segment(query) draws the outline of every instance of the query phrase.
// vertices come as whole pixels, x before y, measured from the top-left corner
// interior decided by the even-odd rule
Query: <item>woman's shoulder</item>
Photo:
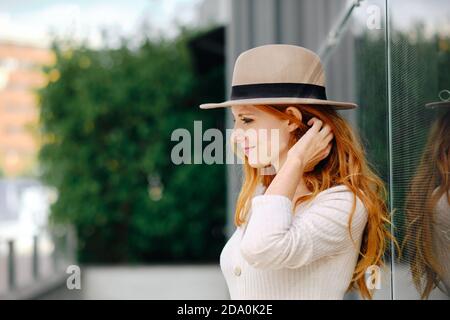
[[[356,210],[363,213],[367,213],[365,209],[366,209],[361,199],[345,184],[339,184],[319,192],[315,197],[304,202],[294,209],[297,211],[307,212],[309,208],[313,208],[321,207],[321,209],[332,208],[339,211],[348,212],[353,207],[353,203],[356,199]],[[264,203],[268,203],[283,204],[283,207],[287,207],[288,197],[273,196],[268,199],[262,199],[255,196],[262,195],[266,189],[262,184],[258,184],[253,197],[253,201],[264,201]]]
[[[341,184],[329,188],[322,191],[311,201],[311,205],[315,204],[324,207],[333,207],[342,211],[346,212],[353,207],[354,200],[356,202],[356,211],[361,212],[364,216],[367,212],[363,202],[358,195],[353,192],[347,185]]]
[[[315,199],[324,199],[347,200],[352,199],[356,196],[357,200],[361,201],[361,199],[354,193],[350,187],[344,184],[339,184],[319,192]]]

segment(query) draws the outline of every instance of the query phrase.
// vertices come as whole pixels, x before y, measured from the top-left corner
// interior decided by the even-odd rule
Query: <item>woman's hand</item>
[[[334,136],[329,125],[323,126],[323,122],[315,117],[314,117],[309,120],[307,124],[313,126],[289,149],[287,158],[299,161],[303,164],[304,170],[306,172],[313,170],[317,164],[328,156],[331,150],[332,146],[331,142]]]
[[[265,193],[267,195],[282,195],[287,197],[292,201],[299,183],[303,177],[304,172],[311,171],[315,166],[319,162],[328,156],[332,146],[331,142],[334,137],[329,126],[325,125],[322,129],[323,122],[316,118],[312,118],[307,124],[312,126],[288,152],[286,160],[268,187]]]

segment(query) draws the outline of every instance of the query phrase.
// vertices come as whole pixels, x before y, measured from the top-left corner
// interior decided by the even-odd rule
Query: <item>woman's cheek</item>
[[[274,151],[274,149],[271,142],[266,140],[261,145],[260,151],[259,154],[259,160],[261,164],[265,166],[271,164],[272,160],[277,153],[276,147]]]
[[[279,155],[284,149],[286,147],[286,143],[284,138],[278,135],[275,135],[270,139],[270,143],[271,157],[275,157]]]

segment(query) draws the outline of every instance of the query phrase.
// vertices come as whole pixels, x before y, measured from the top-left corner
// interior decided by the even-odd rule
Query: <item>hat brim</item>
[[[425,107],[429,109],[441,108],[450,107],[450,101],[440,101],[436,102],[430,103],[425,104]]]
[[[274,105],[281,104],[301,104],[320,105],[332,107],[332,108],[341,110],[342,109],[353,109],[359,106],[354,103],[333,101],[331,100],[324,100],[309,98],[255,98],[253,99],[230,100],[220,103],[211,103],[201,104],[199,107],[202,109],[210,109],[226,107],[234,106],[239,105],[255,105],[270,104]]]

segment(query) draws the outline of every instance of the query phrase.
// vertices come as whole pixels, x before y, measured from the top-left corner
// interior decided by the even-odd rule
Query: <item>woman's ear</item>
[[[299,120],[300,123],[302,120],[302,115],[301,111],[298,108],[291,106],[287,108],[286,107],[285,113],[289,114],[289,115],[293,116]],[[294,122],[289,120],[288,123],[289,131],[291,132],[297,129],[299,126],[298,124]]]

